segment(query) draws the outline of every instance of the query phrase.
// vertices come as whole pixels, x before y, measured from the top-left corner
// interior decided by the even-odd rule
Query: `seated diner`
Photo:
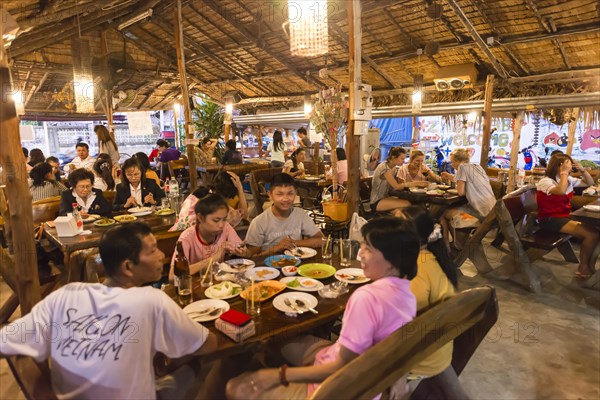
[[[431,170],[428,166],[424,164],[425,154],[421,151],[416,149],[411,151],[408,164],[401,165],[396,174],[397,180],[402,183],[409,182],[431,182],[442,183],[441,178]]]
[[[116,188],[116,195],[114,200],[113,209],[116,211],[126,210],[133,207],[150,206],[158,204],[165,195],[164,191],[156,184],[154,180],[146,178],[144,169],[138,160],[132,157],[125,161],[122,166],[122,182]]]
[[[94,180],[94,174],[89,170],[82,167],[71,172],[68,178],[71,188],[62,192],[59,213],[62,216],[67,214],[73,212],[73,204],[78,204],[82,218],[86,218],[90,214],[96,214],[105,216],[111,214],[111,209],[110,205],[104,197],[100,189],[93,188]]]

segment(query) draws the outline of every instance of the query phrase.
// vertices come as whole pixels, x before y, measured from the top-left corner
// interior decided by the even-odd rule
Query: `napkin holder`
[[[78,235],[79,232],[76,221],[72,214],[68,214],[67,216],[59,216],[53,221],[59,237],[72,237]]]
[[[243,341],[256,334],[256,330],[255,324],[252,320],[241,326],[235,325],[220,318],[215,321],[215,327],[220,331],[233,340],[238,343]]]

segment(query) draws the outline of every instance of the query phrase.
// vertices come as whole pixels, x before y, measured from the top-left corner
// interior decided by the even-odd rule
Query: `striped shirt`
[[[487,216],[494,206],[496,201],[487,175],[484,169],[478,164],[461,164],[458,169],[455,178],[456,181],[465,181],[465,194],[469,204],[483,217]]]
[[[48,198],[56,196],[60,196],[63,191],[67,189],[65,185],[60,182],[52,181],[45,180],[43,185],[39,186],[35,186],[32,184],[30,184],[29,188],[33,198],[32,201],[34,202]]]

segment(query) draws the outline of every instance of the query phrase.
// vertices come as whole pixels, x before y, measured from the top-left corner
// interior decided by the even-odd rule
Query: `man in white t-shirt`
[[[298,246],[320,248],[323,235],[311,218],[304,210],[293,206],[294,201],[297,194],[294,180],[290,175],[283,173],[274,176],[270,184],[269,195],[273,205],[251,221],[246,237],[246,244],[250,256],[260,256],[281,253],[287,249],[291,250]]]
[[[79,398],[150,399],[156,398],[156,392],[153,357],[159,351],[171,359],[194,353],[200,355],[216,349],[216,337],[204,327],[188,318],[176,303],[163,292],[150,286],[140,287],[146,283],[156,281],[161,278],[164,253],[159,249],[148,225],[141,223],[130,223],[117,226],[104,234],[99,247],[107,278],[104,283],[71,283],[52,293],[33,307],[30,313],[0,329],[0,356],[23,355],[31,357],[38,362],[50,359],[53,388],[58,398]]]
[[[89,146],[85,143],[81,142],[76,145],[77,156],[69,163],[64,167],[64,172],[67,174],[75,170],[75,169],[84,168],[89,170],[93,170],[93,166],[96,160],[94,157],[89,156]]]

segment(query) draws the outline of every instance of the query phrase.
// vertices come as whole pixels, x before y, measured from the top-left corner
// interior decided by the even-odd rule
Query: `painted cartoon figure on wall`
[[[600,129],[589,129],[581,135],[581,139],[580,148],[582,151],[589,152],[593,154],[596,153],[600,153]]]
[[[531,150],[531,146],[521,150],[522,155],[523,154],[525,166],[524,164],[524,170],[531,170],[533,167],[533,155]]]
[[[557,145],[562,148],[567,147],[568,143],[568,139],[567,135],[563,134],[559,139],[558,138]]]

